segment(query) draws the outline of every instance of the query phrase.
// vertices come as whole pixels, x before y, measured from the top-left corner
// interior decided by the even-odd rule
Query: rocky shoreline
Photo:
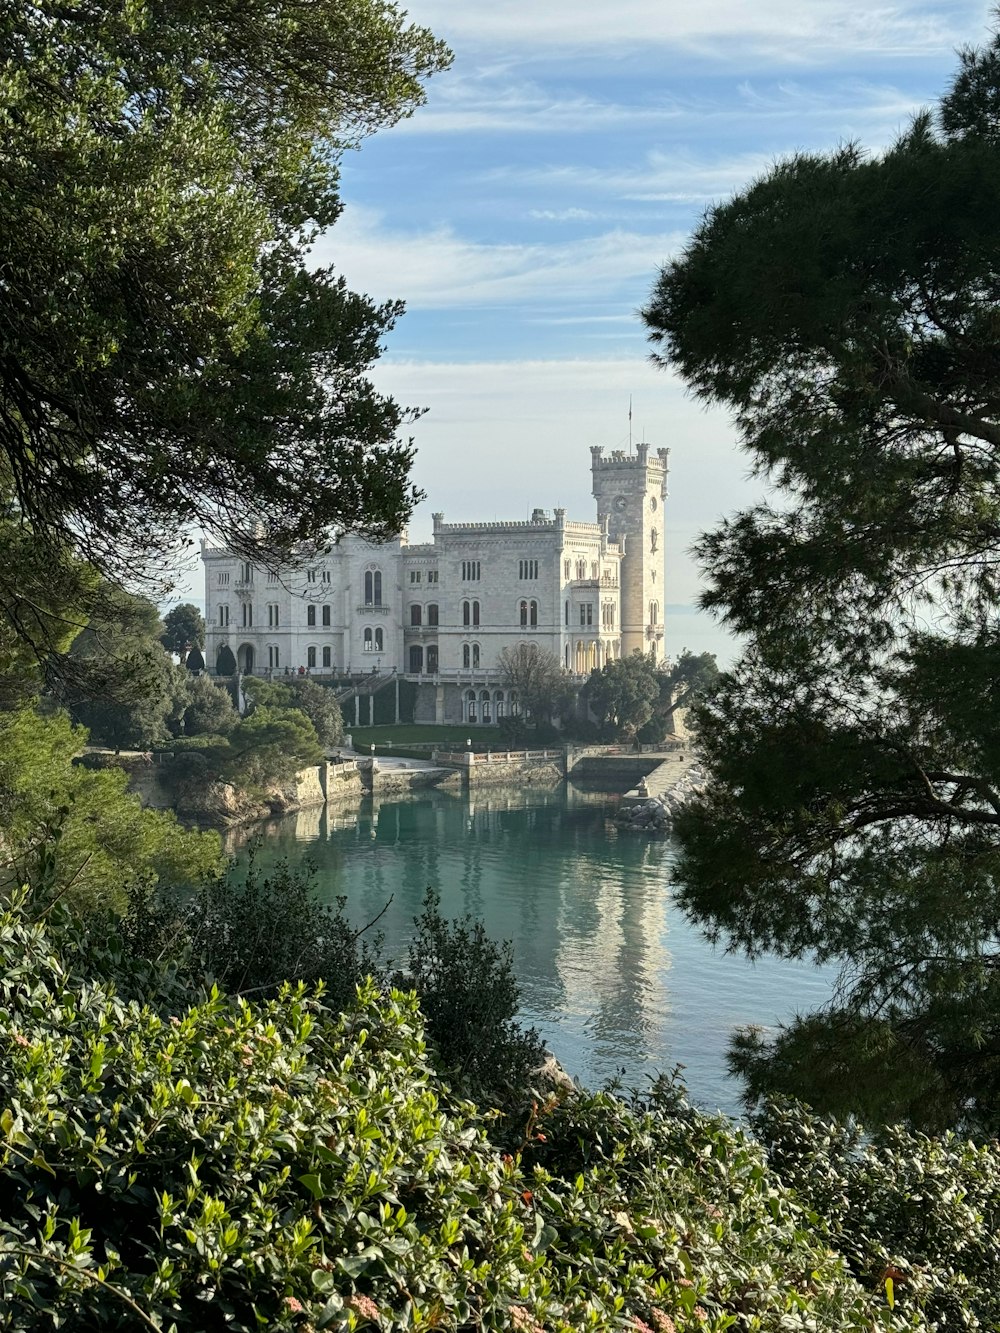
[[[654,835],[669,836],[677,813],[690,796],[700,790],[705,778],[704,768],[693,758],[680,776],[664,792],[622,805],[615,818],[615,825],[622,830]]]

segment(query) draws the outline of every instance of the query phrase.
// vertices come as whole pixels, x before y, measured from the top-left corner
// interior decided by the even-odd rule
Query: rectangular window
[[[480,580],[481,572],[481,561],[462,561],[462,580],[467,582]]]
[[[253,611],[252,604],[244,602],[242,606],[242,622],[244,628],[250,628],[253,624]]]
[[[227,627],[229,624],[229,607],[226,603],[219,606],[219,622],[220,627]]]
[[[417,570],[411,570],[409,577],[411,584],[421,584],[421,571]]]
[[[519,579],[537,579],[539,564],[538,560],[523,559],[519,561]]]
[[[571,561],[567,558],[564,562],[564,577],[567,581],[571,576]]]
[[[315,583],[317,576],[317,572],[314,568],[307,571],[307,581],[310,583]]]
[[[218,586],[228,586],[230,580],[230,576],[229,572],[219,572],[217,578]]]
[[[241,566],[241,577],[242,581],[249,583],[253,581],[253,566],[249,563],[243,563]]]
[[[331,607],[328,605],[323,605],[322,610],[322,625],[328,628],[331,624]]]
[[[278,668],[280,664],[279,657],[279,648],[274,645],[268,645],[268,666],[273,669]]]
[[[279,581],[277,572],[270,569],[267,573],[267,584],[274,584]]]
[[[330,646],[324,646],[322,652],[322,662],[325,669],[331,668],[332,664],[332,650]]]
[[[268,623],[269,627],[275,628],[279,626],[279,604],[268,604]]]
[[[317,656],[315,646],[309,646],[307,649],[307,666],[310,668],[315,668],[317,663]]]
[[[312,627],[316,626],[316,608],[314,604],[307,605],[307,626]]]
[[[427,582],[437,584],[438,582],[438,570],[429,570],[427,573]]]
[[[593,603],[585,603],[580,605],[580,624],[589,626],[593,624]]]
[[[332,579],[331,571],[323,568],[321,575],[322,582],[327,584],[331,583]]]

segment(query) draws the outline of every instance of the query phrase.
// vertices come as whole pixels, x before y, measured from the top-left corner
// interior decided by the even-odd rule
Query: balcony
[[[403,627],[405,639],[416,639],[437,638],[439,634],[439,625],[406,625]]]
[[[357,614],[362,615],[385,616],[389,614],[390,608],[388,604],[382,603],[366,603],[356,607]]]
[[[606,576],[600,578],[580,579],[572,579],[568,581],[571,588],[589,591],[593,590],[610,591],[619,589],[619,579]]]

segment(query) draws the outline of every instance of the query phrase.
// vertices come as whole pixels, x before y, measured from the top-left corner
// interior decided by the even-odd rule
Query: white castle
[[[210,670],[232,670],[231,654],[241,672],[273,676],[304,672],[314,675],[396,674],[417,683],[416,721],[494,724],[511,711],[514,703],[496,667],[501,650],[529,642],[555,655],[569,674],[579,677],[636,649],[662,662],[664,630],[663,502],[666,498],[669,450],[638,444],[634,453],[593,446],[591,464],[598,523],[568,521],[564,509],[535,510],[527,522],[445,523],[443,513],[433,514],[433,541],[410,545],[405,534],[378,546],[349,535],[305,567],[259,570],[227,550],[201,542],[206,584],[206,661]]]

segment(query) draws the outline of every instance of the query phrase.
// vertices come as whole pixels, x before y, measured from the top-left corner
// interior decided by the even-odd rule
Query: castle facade
[[[275,676],[303,671],[313,675],[397,674],[418,683],[417,720],[493,724],[515,707],[496,665],[501,650],[529,642],[555,655],[568,673],[579,676],[637,649],[662,662],[664,630],[663,504],[667,495],[668,451],[639,444],[634,452],[590,450],[597,523],[569,521],[564,510],[535,510],[529,521],[446,524],[443,513],[434,514],[432,542],[410,545],[405,534],[377,547],[350,535],[303,567],[272,570],[256,569],[225,549],[201,543],[205,575],[206,661],[210,670],[232,670],[232,658],[243,673]]]

